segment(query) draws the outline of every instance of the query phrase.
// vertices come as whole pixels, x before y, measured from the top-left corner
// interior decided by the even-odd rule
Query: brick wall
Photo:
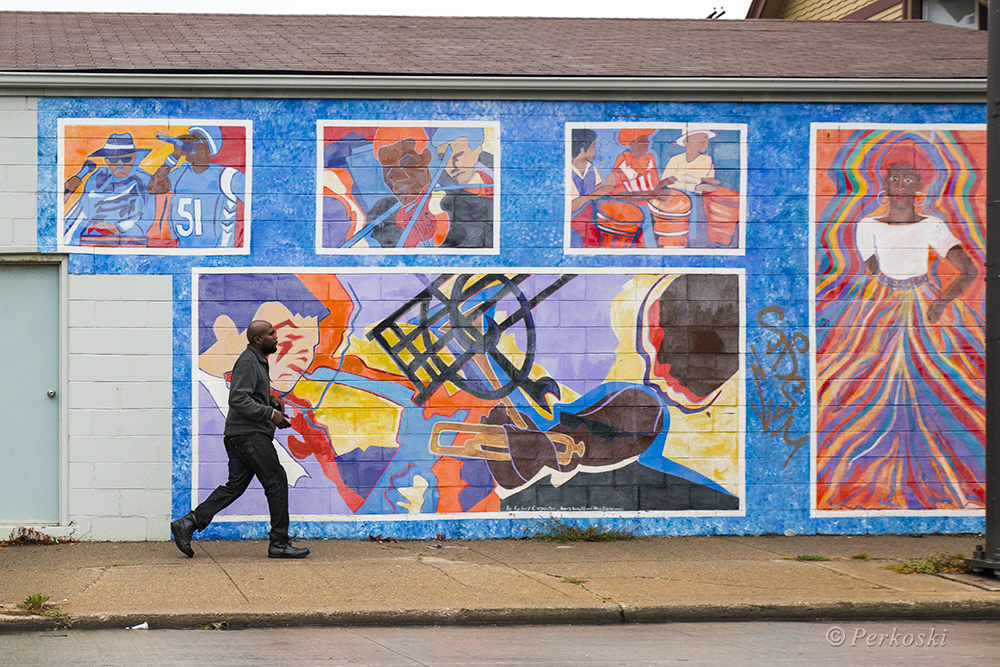
[[[69,281],[69,395],[69,511],[77,538],[104,540],[132,540],[163,539],[168,533],[171,493],[173,300],[170,276],[73,275]]]

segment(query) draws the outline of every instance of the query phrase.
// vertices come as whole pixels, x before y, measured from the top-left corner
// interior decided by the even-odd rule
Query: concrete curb
[[[628,607],[612,604],[600,607],[565,608],[437,609],[339,612],[335,611],[144,614],[87,614],[72,617],[72,628],[81,630],[124,629],[146,622],[150,629],[194,629],[214,626],[230,629],[293,627],[378,627],[382,626],[600,624],[674,622],[810,621],[960,620],[994,620],[1000,616],[1000,600],[994,601],[949,601],[866,603],[839,602],[818,604],[799,603],[775,605],[750,604],[728,605],[684,605]],[[55,619],[42,616],[0,616],[0,633],[55,630]]]

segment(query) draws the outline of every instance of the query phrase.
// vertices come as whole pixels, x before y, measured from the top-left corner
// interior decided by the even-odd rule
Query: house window
[[[923,0],[923,18],[932,22],[948,25],[972,28],[977,28],[979,24],[979,10],[980,6],[978,0]]]

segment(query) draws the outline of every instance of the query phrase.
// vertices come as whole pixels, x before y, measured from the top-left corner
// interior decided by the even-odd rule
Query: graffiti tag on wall
[[[786,467],[792,458],[809,439],[809,435],[796,438],[791,436],[789,431],[792,427],[801,400],[806,397],[807,382],[799,368],[800,356],[809,351],[809,341],[807,335],[796,331],[789,337],[781,327],[785,317],[784,310],[775,304],[761,310],[757,316],[757,323],[773,335],[773,339],[767,342],[763,350],[763,360],[755,345],[750,346],[752,360],[750,364],[757,392],[757,401],[753,408],[761,422],[763,431],[769,435],[780,436],[791,449],[782,466]],[[766,396],[765,387],[772,379],[777,382],[782,400],[776,401]]]

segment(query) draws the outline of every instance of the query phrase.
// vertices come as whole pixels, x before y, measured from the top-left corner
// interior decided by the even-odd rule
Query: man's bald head
[[[246,332],[247,338],[250,343],[253,343],[254,337],[263,336],[269,331],[272,326],[270,323],[264,320],[254,320],[249,325]]]
[[[265,320],[255,320],[250,323],[247,329],[246,333],[249,344],[257,349],[265,356],[274,352],[277,350],[277,337],[273,325]]]

